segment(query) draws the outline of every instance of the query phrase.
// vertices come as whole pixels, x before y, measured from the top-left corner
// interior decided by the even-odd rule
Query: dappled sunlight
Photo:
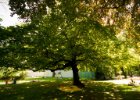
[[[46,84],[41,84],[40,87],[48,87],[50,85]]]
[[[10,90],[12,88],[10,86],[6,86],[5,89]]]
[[[31,87],[27,86],[26,88],[29,89]]]
[[[83,81],[85,84],[92,84],[96,81],[90,81],[92,80],[88,81],[85,81],[87,82]]]
[[[113,92],[103,92],[106,98],[107,97],[108,97],[112,100],[122,100],[123,98],[119,95],[117,95]]]
[[[43,82],[32,82],[20,84],[12,85],[12,84],[7,86],[5,85],[1,85],[0,88],[0,100],[132,100],[134,97],[138,100],[140,99],[139,94],[140,96],[140,87],[124,85],[116,85],[112,83],[100,82],[93,81],[87,80],[89,81],[82,81],[85,85],[86,83],[86,87],[81,89],[71,84],[72,82],[67,81],[63,81],[59,82],[58,81],[54,82],[47,82],[49,81]]]
[[[76,86],[60,86],[58,89],[65,92],[75,92],[83,90],[81,89]]]
[[[140,86],[131,86],[123,85],[119,85],[119,87],[120,91],[129,92],[134,92],[132,91],[139,92],[140,92]]]
[[[70,81],[65,81],[62,83],[73,83]]]
[[[19,100],[24,100],[25,98],[26,97],[20,96],[16,98]]]
[[[45,87],[45,85],[40,85],[41,87]]]

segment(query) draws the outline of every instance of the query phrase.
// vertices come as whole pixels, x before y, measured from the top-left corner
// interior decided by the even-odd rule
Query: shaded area
[[[1,85],[0,88],[0,100],[140,100],[140,87],[135,87],[123,85],[115,85],[111,83],[98,82],[90,81],[84,81],[82,82],[86,84],[86,87],[81,89],[77,87],[73,86],[71,86],[71,81],[63,81],[57,80],[54,82],[33,82],[21,84],[13,85]]]

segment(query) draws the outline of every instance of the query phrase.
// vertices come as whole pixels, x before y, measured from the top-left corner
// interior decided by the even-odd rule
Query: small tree
[[[5,81],[5,84],[8,84],[9,81],[13,79],[12,78],[15,72],[14,69],[9,67],[9,68],[4,67],[2,68],[1,68],[0,72],[1,70],[1,79]]]
[[[13,76],[12,81],[13,79],[13,84],[16,84],[17,82],[17,80],[21,80],[25,79],[26,76],[26,72],[20,71],[19,71]]]
[[[6,68],[7,67],[2,67],[0,70],[1,75],[0,78],[0,79],[5,81],[5,84],[8,84],[9,81],[13,81],[14,84],[16,84],[16,81],[22,79],[24,79],[26,77],[26,73],[21,71],[22,72],[15,70],[15,69],[10,67]]]

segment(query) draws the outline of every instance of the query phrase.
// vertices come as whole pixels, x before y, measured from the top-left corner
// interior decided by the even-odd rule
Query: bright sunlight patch
[[[81,89],[75,86],[61,86],[60,85],[59,90],[66,92],[72,92],[81,91]]]

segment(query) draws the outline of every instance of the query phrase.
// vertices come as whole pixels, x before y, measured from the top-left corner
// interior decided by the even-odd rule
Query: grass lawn
[[[82,81],[85,83],[86,87],[82,89],[80,89],[76,87],[71,85],[72,84],[70,79],[63,80],[63,81],[60,79],[50,79],[47,81],[42,81],[32,82],[19,84],[13,85],[15,84],[4,85],[0,85],[0,100],[140,100],[140,86],[138,87],[123,85],[116,85],[111,83],[99,82],[88,80]]]

